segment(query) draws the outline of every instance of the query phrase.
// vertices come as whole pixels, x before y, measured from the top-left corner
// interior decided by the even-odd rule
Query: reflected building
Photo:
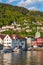
[[[12,56],[12,60],[11,62],[12,64],[10,65],[25,65],[26,63],[26,56],[25,52],[18,54],[14,54],[13,52]]]
[[[12,58],[11,53],[7,53],[3,54],[3,64],[6,65],[11,65],[11,60]]]
[[[0,65],[3,65],[3,54],[0,53]]]
[[[14,53],[3,53],[5,54],[1,53],[0,54],[0,65],[43,65],[43,51],[30,51],[26,52],[22,51],[24,52],[17,54],[13,52]]]

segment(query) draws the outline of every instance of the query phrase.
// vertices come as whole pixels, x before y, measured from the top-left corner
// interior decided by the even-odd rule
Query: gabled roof
[[[0,34],[0,38],[3,39],[4,39],[5,35],[4,34]]]
[[[8,35],[12,38],[10,39],[14,39],[15,36],[16,38],[16,35],[14,34],[10,34],[12,35]]]
[[[19,35],[16,35],[16,38],[20,40],[27,40],[25,38]]]
[[[3,34],[0,34],[0,38],[3,39],[4,39],[7,35]],[[11,39],[13,39],[14,35],[8,35]]]
[[[39,37],[35,39],[38,39],[42,38],[43,40],[43,37]]]
[[[9,36],[12,40],[16,38],[20,40],[24,40],[26,39],[21,36],[13,34],[10,35],[8,35]],[[3,34],[0,34],[0,38],[3,39],[4,39],[7,35]]]

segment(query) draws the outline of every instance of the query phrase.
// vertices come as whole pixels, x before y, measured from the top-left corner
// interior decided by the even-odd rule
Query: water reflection
[[[26,52],[23,52],[19,54],[11,53],[3,53],[5,54],[0,53],[0,65],[43,65],[43,51],[30,51]]]

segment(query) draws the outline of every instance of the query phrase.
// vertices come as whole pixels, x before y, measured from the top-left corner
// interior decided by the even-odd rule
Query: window
[[[8,39],[8,36],[7,37]]]
[[[7,43],[10,44],[12,43]]]
[[[22,42],[22,40],[19,41]]]
[[[9,41],[8,38],[7,41]]]
[[[10,42],[10,39],[9,40]]]
[[[20,43],[23,45],[25,43]]]
[[[18,41],[18,39],[15,40]]]

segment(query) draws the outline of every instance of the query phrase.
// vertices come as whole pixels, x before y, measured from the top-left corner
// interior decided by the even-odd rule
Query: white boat
[[[17,47],[15,47],[13,51],[15,52],[13,53],[19,53],[20,51],[21,50]]]
[[[28,51],[31,51],[32,49],[32,47],[30,47],[29,46]]]

